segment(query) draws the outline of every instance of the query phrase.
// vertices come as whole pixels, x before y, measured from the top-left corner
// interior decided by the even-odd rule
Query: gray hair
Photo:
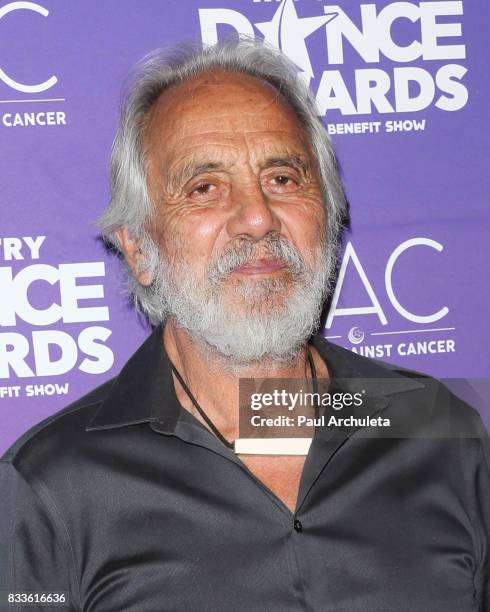
[[[346,202],[331,142],[324,126],[318,116],[315,102],[311,94],[298,75],[298,69],[284,54],[260,41],[242,37],[212,46],[184,45],[169,49],[159,49],[150,53],[137,64],[133,80],[122,106],[119,126],[113,143],[110,160],[110,180],[111,198],[108,206],[98,222],[104,240],[120,252],[121,246],[115,233],[120,227],[126,227],[132,237],[140,241],[141,249],[146,259],[145,269],[152,279],[160,262],[158,252],[147,230],[153,209],[147,186],[147,166],[143,144],[143,135],[146,115],[161,94],[174,85],[211,70],[223,70],[250,75],[271,85],[293,110],[308,136],[319,167],[323,194],[327,215],[327,239],[332,253],[336,252],[343,223],[347,216]],[[140,285],[128,267],[128,287],[137,307],[153,320],[157,319],[153,288]]]

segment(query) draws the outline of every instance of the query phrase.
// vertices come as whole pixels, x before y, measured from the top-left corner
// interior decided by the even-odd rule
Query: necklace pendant
[[[312,438],[237,438],[233,444],[233,449],[235,454],[258,455],[273,455],[306,456],[312,443]]]

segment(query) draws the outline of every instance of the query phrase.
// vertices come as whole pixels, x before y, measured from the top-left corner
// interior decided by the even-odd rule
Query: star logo
[[[299,18],[293,0],[282,0],[271,21],[253,24],[264,36],[264,40],[271,45],[281,50],[302,70],[303,76],[308,84],[313,76],[313,70],[305,41],[308,36],[338,16],[336,12],[328,13],[323,16],[319,16]]]

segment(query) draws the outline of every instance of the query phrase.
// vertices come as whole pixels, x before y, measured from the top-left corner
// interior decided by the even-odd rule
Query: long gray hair
[[[163,92],[173,85],[194,77],[203,72],[218,69],[247,74],[270,84],[293,110],[308,136],[320,170],[323,194],[327,215],[327,241],[334,260],[346,211],[346,203],[334,153],[327,132],[317,114],[314,99],[299,77],[297,67],[279,51],[253,39],[239,37],[214,46],[186,45],[153,51],[137,64],[134,76],[122,106],[119,126],[113,143],[110,160],[110,179],[111,197],[108,207],[97,222],[105,241],[120,251],[121,247],[115,233],[117,229],[125,226],[133,238],[138,240],[146,260],[145,269],[152,279],[160,262],[158,250],[146,229],[154,209],[147,189],[147,166],[143,146],[144,121],[149,110]],[[151,286],[142,286],[128,269],[128,288],[134,299],[136,306],[154,322],[161,318],[161,304],[156,302],[157,297]]]

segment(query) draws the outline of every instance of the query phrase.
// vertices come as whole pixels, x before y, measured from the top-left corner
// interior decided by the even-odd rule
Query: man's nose
[[[272,207],[269,199],[262,189],[261,185],[250,181],[246,185],[239,187],[235,186],[232,190],[232,200],[233,212],[228,221],[227,227],[230,237],[241,235],[247,235],[257,240],[262,239],[269,231],[280,231],[281,227],[280,221]]]

